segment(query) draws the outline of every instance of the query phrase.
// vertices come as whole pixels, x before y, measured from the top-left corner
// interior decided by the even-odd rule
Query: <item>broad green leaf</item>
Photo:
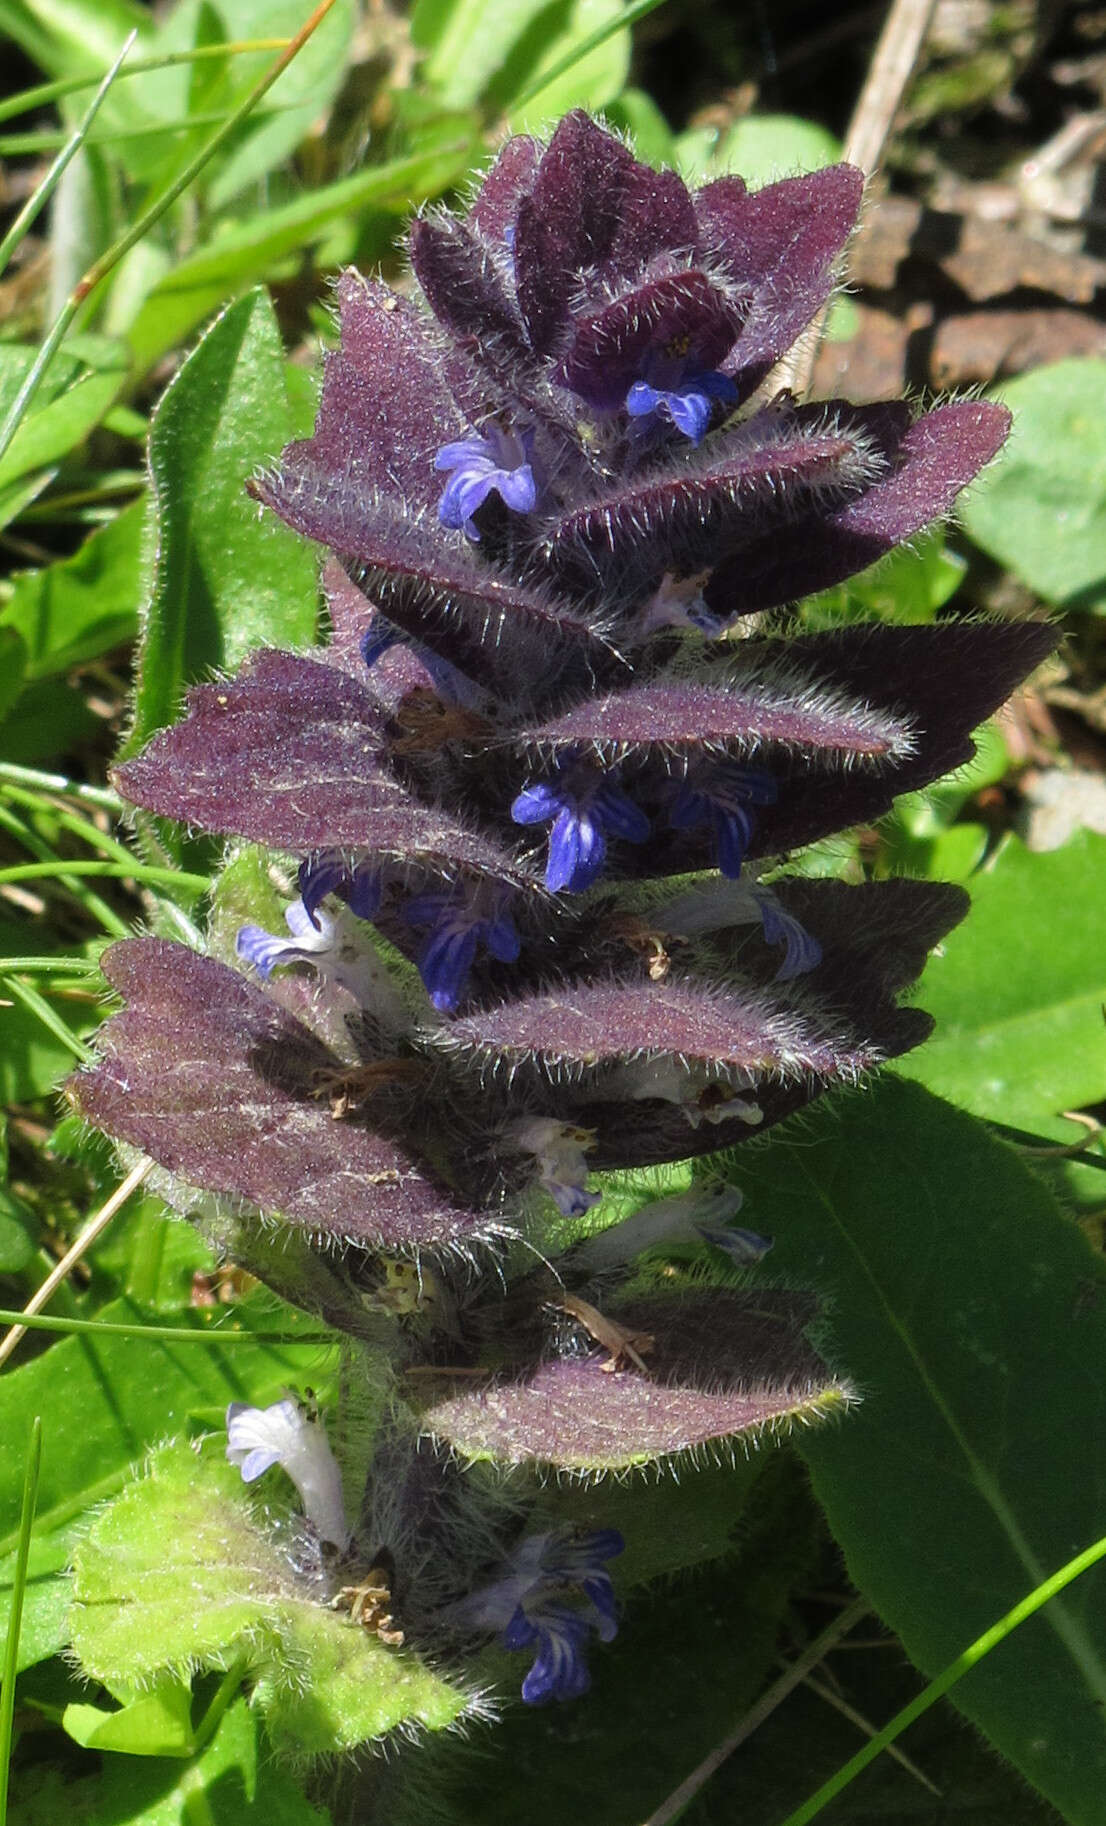
[[[10,1276],[19,1275],[33,1259],[36,1252],[36,1221],[32,1212],[7,1189],[9,1169],[7,1123],[7,1118],[0,1113],[0,1274]]]
[[[779,1130],[765,1147],[731,1156],[730,1170],[745,1191],[747,1219],[775,1233],[774,1272],[819,1287],[830,1305],[821,1347],[847,1367],[865,1399],[840,1427],[806,1435],[800,1445],[855,1583],[898,1634],[918,1667],[932,1677],[1048,1574],[1102,1535],[1106,1513],[1106,1267],[1013,1150],[921,1088],[887,1077],[871,1092],[807,1114],[801,1127]],[[952,1699],[1074,1826],[1099,1826],[1106,1783],[1106,1571],[1097,1568],[1010,1637],[953,1690]]]
[[[78,1771],[66,1766],[63,1777],[57,1764],[34,1761],[21,1782],[17,1767],[9,1826],[56,1826],[60,1818],[79,1826],[255,1826],[331,1826],[329,1814],[306,1800],[301,1778],[275,1762],[259,1717],[243,1697],[230,1706],[213,1738],[198,1757],[190,1761],[110,1755],[85,1758]]]
[[[56,475],[56,468],[51,468],[23,477],[0,490],[0,527],[6,526],[17,520],[27,506],[32,504],[49,485]]]
[[[69,1704],[63,1718],[64,1730],[84,1748],[144,1756],[188,1756],[192,1747],[191,1690],[187,1683],[172,1678],[155,1682],[152,1689],[114,1711],[90,1704]]]
[[[31,1540],[27,1582],[18,1648],[18,1666],[20,1671],[37,1664],[60,1652],[68,1641],[68,1615],[71,1599],[70,1585],[67,1575],[79,1531],[75,1524],[58,1529],[43,1529],[37,1526]],[[9,1610],[15,1565],[15,1553],[9,1552],[0,1556],[0,1615],[6,1619]]]
[[[206,211],[215,212],[288,159],[326,111],[346,71],[354,13],[353,0],[340,0],[247,120],[243,121],[199,179],[195,193]],[[170,136],[133,138],[119,142],[115,151],[130,175],[159,190],[174,180],[212,131],[211,119],[230,114],[243,100],[272,61],[272,50],[209,59],[145,74],[137,86],[144,108],[154,118],[183,122],[195,117],[195,126]],[[169,56],[226,42],[293,36],[308,15],[299,0],[183,0],[169,11],[151,47],[151,54]]]
[[[49,1095],[74,1061],[73,1051],[62,1044],[29,1009],[18,1003],[0,1007],[0,1103],[18,1103]],[[9,957],[32,954],[42,949],[43,935],[26,918],[18,922],[0,919],[0,954]],[[98,1023],[97,1012],[86,1005],[54,1002],[53,1006],[77,1033],[89,1033]],[[8,724],[0,730],[0,753],[9,759]]]
[[[81,339],[54,359],[44,384],[32,402],[9,448],[0,459],[0,489],[7,489],[19,479],[49,467],[74,450],[109,410],[125,379],[129,364],[124,345],[90,337]],[[0,411],[7,411],[35,359],[35,350],[16,345],[0,345]]]
[[[271,1648],[278,1605],[295,1601],[289,1565],[253,1521],[238,1471],[215,1452],[179,1444],[160,1449],[146,1470],[96,1515],[74,1558],[72,1644],[85,1673],[109,1684],[142,1685],[168,1673],[185,1676],[194,1669],[226,1668],[251,1637],[258,1660]]]
[[[226,1666],[239,1655],[255,1677],[254,1698],[277,1744],[300,1755],[326,1755],[355,1748],[401,1725],[440,1729],[454,1723],[468,1705],[463,1693],[429,1671],[408,1651],[392,1647],[319,1602],[298,1580],[278,1530],[267,1532],[255,1519],[239,1472],[212,1441],[198,1454],[182,1442],[159,1449],[144,1474],[96,1516],[74,1560],[73,1646],[85,1670],[105,1682],[143,1685],[168,1673]]]
[[[464,178],[478,152],[478,140],[465,134],[451,146],[362,170],[350,177],[311,191],[284,206],[256,213],[237,223],[222,226],[211,244],[176,263],[152,289],[127,332],[137,373],[144,373],[231,297],[271,273],[291,256],[299,267],[305,253],[336,224],[361,214],[394,217]]]
[[[447,1729],[461,1717],[469,1704],[463,1692],[430,1672],[413,1654],[386,1647],[379,1639],[332,1611],[316,1604],[300,1603],[286,1608],[280,1620],[280,1645],[259,1678],[254,1694],[275,1744],[298,1755],[326,1757],[355,1750],[399,1727],[432,1731]]]
[[[266,96],[262,106],[245,122],[239,137],[221,160],[207,187],[207,206],[217,209],[288,159],[326,112],[346,74],[357,10],[353,0],[339,0]],[[307,16],[302,0],[222,0],[218,7],[228,39],[295,35]],[[232,58],[223,106],[233,108],[253,84],[271,53],[260,59]]]
[[[936,1035],[922,1048],[905,1058],[898,1069],[974,1113],[1071,1141],[1071,1126],[1057,1120],[1064,1110],[1091,1106],[1106,1097],[1106,1041],[1101,1010],[1106,990],[1106,947],[1103,943],[1103,909],[1106,904],[1106,839],[1084,832],[1061,850],[1033,855],[1016,839],[1009,840],[990,870],[972,879],[972,911],[932,955],[916,992],[917,1002],[937,1018]]]
[[[134,638],[142,583],[142,543],[145,505],[137,500],[108,524],[93,531],[74,555],[36,571],[16,573],[9,599],[0,613],[0,640],[8,629],[22,637],[27,653],[27,673],[32,678],[51,676],[93,659]],[[0,694],[6,681],[0,673]]]
[[[1071,609],[1106,609],[1106,360],[1085,358],[1049,364],[1004,384],[993,393],[1014,411],[1014,426],[1003,455],[986,477],[963,496],[958,509],[967,531],[979,545],[1047,601]]]
[[[750,188],[757,188],[783,177],[832,165],[841,157],[840,141],[819,123],[784,114],[749,114],[740,119],[720,140],[710,162],[710,174],[736,173],[744,177]]]
[[[680,1820],[683,1826],[778,1826],[864,1743],[859,1718],[875,1729],[914,1697],[922,1683],[889,1634],[881,1637],[871,1621],[860,1625],[847,1650],[830,1656],[815,1676],[819,1690],[803,1683],[712,1776],[696,1805]],[[825,1826],[1000,1826],[1064,1826],[1060,1818],[948,1703],[935,1707],[898,1740],[895,1747],[911,1760],[908,1769],[887,1753],[861,1774],[824,1813]]]
[[[316,560],[308,544],[268,517],[262,520],[244,490],[249,475],[277,456],[291,429],[281,341],[268,297],[260,288],[227,308],[179,370],[155,414],[150,435],[150,467],[158,547],[151,598],[145,610],[131,747],[174,718],[185,686],[216,667],[231,667],[254,646],[310,643],[317,612]]]
[[[0,32],[12,38],[30,59],[53,79],[100,73],[110,65],[131,30],[139,32],[139,46],[153,33],[149,12],[134,0],[0,0]]]
[[[18,1438],[37,1412],[44,1417],[43,1467],[27,1603],[20,1646],[22,1666],[57,1650],[70,1594],[65,1572],[73,1553],[75,1519],[122,1485],[129,1468],[169,1430],[186,1431],[201,1419],[212,1424],[232,1399],[265,1404],[302,1376],[316,1387],[325,1375],[325,1356],[318,1345],[232,1344],[223,1349],[119,1338],[92,1339],[87,1336],[65,1338],[34,1360],[6,1372],[0,1383],[0,1437]],[[0,1618],[5,1617],[5,1590],[10,1581],[19,1496],[15,1454],[0,1454]],[[191,1312],[173,1315],[172,1322],[206,1329],[234,1323],[274,1329],[272,1303],[261,1300],[206,1316]],[[143,1322],[133,1302],[121,1301],[103,1309],[101,1318]],[[289,1315],[290,1337],[299,1315]]]
[[[97,1244],[91,1256],[93,1297],[112,1298],[124,1294],[152,1317],[170,1315],[193,1303],[195,1275],[212,1273],[216,1267],[215,1255],[193,1225],[167,1214],[162,1201],[152,1196],[134,1198]]]
[[[34,766],[70,752],[103,735],[103,721],[90,709],[83,694],[75,687],[56,678],[35,680],[27,684],[0,727],[0,755],[5,761],[24,766]],[[40,950],[40,940],[24,948]],[[2,1072],[3,1055],[0,1049],[0,1068]]]

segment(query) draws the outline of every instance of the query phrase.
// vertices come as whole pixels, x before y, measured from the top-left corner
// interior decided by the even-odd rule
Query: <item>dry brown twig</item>
[[[844,145],[844,159],[870,175],[875,171],[936,10],[937,0],[893,0],[850,122]],[[808,392],[828,313],[827,306],[777,369],[771,383],[774,389],[786,388],[801,397]]]

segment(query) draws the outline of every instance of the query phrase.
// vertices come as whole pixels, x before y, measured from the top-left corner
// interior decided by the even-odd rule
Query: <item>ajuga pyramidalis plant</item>
[[[313,653],[258,650],[236,675],[192,690],[184,718],[117,771],[118,788],[137,808],[269,849],[299,887],[280,933],[245,924],[223,956],[148,936],[114,945],[103,968],[123,1002],[74,1092],[87,1119],[157,1162],[170,1200],[204,1216],[240,1261],[350,1337],[351,1372],[376,1390],[377,1432],[364,1496],[344,1507],[324,1435],[293,1403],[231,1413],[229,1454],[249,1481],[280,1462],[294,1477],[319,1548],[323,1599],[349,1591],[356,1620],[449,1661],[490,1638],[532,1657],[523,1699],[571,1698],[585,1689],[587,1639],[614,1633],[613,1530],[533,1527],[519,1478],[498,1485],[483,1463],[597,1473],[660,1463],[828,1412],[849,1395],[805,1341],[814,1301],[793,1290],[745,1290],[732,1265],[757,1261],[769,1240],[733,1226],[740,1198],[708,1179],[597,1231],[594,1172],[680,1161],[732,1146],[920,1043],[930,1020],[895,999],[966,905],[956,888],[901,880],[853,886],[778,873],[787,851],[871,818],[972,755],[970,733],[1051,647],[1047,628],[981,619],[789,635],[777,609],[859,571],[943,514],[1005,439],[1008,414],[996,404],[801,403],[764,382],[830,296],[861,200],[861,174],[844,165],[751,191],[730,175],[692,193],[580,113],[543,144],[519,137],[505,144],[465,215],[427,211],[409,237],[418,298],[351,271],[339,281],[340,346],[327,360],[316,432],[250,485],[258,502],[322,548],[332,638]],[[651,1277],[634,1264],[656,1245],[693,1243],[699,1265]]]

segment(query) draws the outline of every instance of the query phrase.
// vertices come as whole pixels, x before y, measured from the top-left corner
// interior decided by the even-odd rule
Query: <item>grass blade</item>
[[[193,160],[135,222],[83,275],[58,313],[0,428],[0,459],[4,455],[55,354],[82,304],[192,183],[243,120],[249,116],[331,10],[336,0],[320,0],[308,19],[243,100],[209,138]]]
[[[188,50],[131,60],[121,74],[125,77],[154,72],[181,65],[230,56],[284,50],[291,41],[285,37],[270,37],[217,43]],[[0,122],[37,110],[69,95],[94,86],[99,79],[92,76],[76,76],[36,85],[0,102]]]
[[[890,1744],[1018,1627],[1088,1569],[1106,1557],[1106,1537],[1102,1538],[1045,1580],[986,1632],[979,1637],[832,1777],[782,1822],[782,1826],[806,1826]]]
[[[0,1324],[18,1327],[19,1331],[36,1330],[60,1334],[119,1336],[163,1343],[217,1343],[227,1341],[247,1341],[260,1344],[333,1344],[335,1335],[327,1332],[305,1333],[290,1331],[258,1331],[234,1328],[232,1322],[220,1323],[214,1319],[207,1329],[130,1324],[123,1322],[54,1317],[5,1308],[0,1310]],[[218,1319],[228,1319],[225,1310]]]
[[[634,0],[621,14],[607,21],[576,45],[550,68],[541,72],[520,94],[510,99],[508,113],[515,113],[612,36],[626,29],[658,8],[665,0]]]
[[[53,193],[64,171],[84,142],[99,110],[117,77],[138,33],[133,31],[126,40],[119,54],[101,81],[83,117],[70,137],[65,141],[51,167],[29,197],[0,243],[0,275],[4,270],[11,256]]]

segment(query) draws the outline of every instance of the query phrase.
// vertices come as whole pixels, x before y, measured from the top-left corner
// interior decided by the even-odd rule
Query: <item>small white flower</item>
[[[735,1251],[733,1239],[741,1239],[736,1246],[742,1248],[753,1233],[745,1231],[728,1232],[728,1222],[740,1212],[744,1198],[738,1188],[716,1181],[694,1184],[689,1190],[647,1204],[617,1224],[587,1239],[574,1254],[573,1263],[592,1274],[625,1264],[650,1249],[665,1244],[705,1240],[733,1255]],[[760,1253],[766,1253],[770,1240],[758,1237],[757,1242],[764,1245]],[[760,1259],[746,1253],[740,1260]]]
[[[320,1423],[310,1420],[296,1402],[286,1398],[263,1410],[234,1402],[227,1409],[227,1460],[240,1469],[244,1481],[250,1484],[277,1463],[285,1470],[300,1494],[306,1516],[321,1537],[344,1549],[352,1536],[344,1512],[340,1471]]]
[[[601,1194],[587,1188],[588,1168],[585,1156],[588,1149],[594,1146],[595,1131],[571,1126],[552,1118],[532,1117],[511,1124],[510,1136],[522,1151],[532,1153],[538,1161],[540,1183],[554,1199],[562,1215],[569,1217],[582,1216],[600,1200]]]

